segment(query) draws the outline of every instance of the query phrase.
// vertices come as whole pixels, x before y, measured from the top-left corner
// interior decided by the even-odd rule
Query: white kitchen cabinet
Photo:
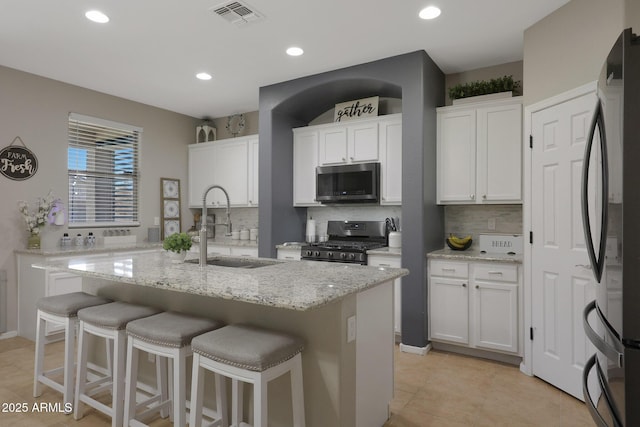
[[[258,186],[258,139],[256,135],[245,137],[233,138],[206,143],[189,145],[189,206],[195,208],[201,207],[203,193],[208,187],[215,184],[223,187],[228,193],[231,205],[236,207],[257,206]],[[226,199],[222,191],[214,190],[207,195],[207,206],[221,208],[226,207]]]
[[[284,260],[300,260],[301,258],[301,249],[299,248],[278,248],[277,251],[277,259]]]
[[[437,108],[437,145],[438,153],[437,198],[439,204],[483,204],[498,203],[505,204],[522,202],[522,105],[521,96],[490,101]]]
[[[381,185],[380,202],[381,205],[400,205],[402,202],[402,117],[400,113],[395,115],[387,116],[379,122],[379,147],[381,168],[380,187]]]
[[[371,162],[379,160],[378,125],[377,121],[368,121],[364,123],[348,124],[338,124],[327,127],[321,127],[319,134],[319,165],[332,165],[362,162]]]
[[[401,326],[402,312],[402,278],[398,278],[394,280],[394,330],[396,337],[400,337],[402,332]],[[401,256],[372,255],[374,254],[368,256],[368,265],[371,266],[397,268],[401,268]]]
[[[248,206],[258,206],[259,198],[259,141],[257,136],[249,138],[248,142],[249,158],[248,181]]]
[[[293,129],[294,135],[293,191],[294,206],[312,206],[321,204],[316,201],[316,166],[365,162],[380,162],[380,205],[400,205],[402,201],[402,114],[393,114],[370,119],[365,119],[361,122],[351,123],[326,124]]]
[[[318,165],[318,150],[319,130],[311,128],[301,128],[292,130],[294,134],[293,151],[293,206],[309,206],[320,205],[315,199],[316,195],[316,168]]]
[[[513,354],[521,354],[520,337],[520,301],[521,271],[517,264],[430,260],[429,292],[429,314],[430,336],[432,340],[463,345],[467,347]]]

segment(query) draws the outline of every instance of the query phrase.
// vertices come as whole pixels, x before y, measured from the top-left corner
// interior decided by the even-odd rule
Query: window
[[[69,227],[122,226],[132,226],[139,225],[138,212],[138,195],[139,173],[138,155],[142,129],[136,127],[72,113],[69,115],[68,132]]]

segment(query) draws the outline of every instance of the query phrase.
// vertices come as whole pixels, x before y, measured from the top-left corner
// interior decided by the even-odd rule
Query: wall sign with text
[[[10,145],[0,150],[0,173],[6,177],[13,180],[25,180],[34,176],[38,168],[38,162],[34,153],[28,149],[20,137],[16,137]],[[16,141],[20,142],[23,146],[15,145]]]
[[[379,97],[375,96],[341,103],[335,105],[334,116],[334,122],[340,122],[362,118],[378,116],[378,109]]]

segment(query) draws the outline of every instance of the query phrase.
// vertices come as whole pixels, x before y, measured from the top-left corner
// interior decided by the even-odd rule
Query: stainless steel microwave
[[[330,204],[333,203],[379,203],[380,163],[361,163],[356,164],[329,166],[320,166],[316,168],[316,200],[322,203]]]

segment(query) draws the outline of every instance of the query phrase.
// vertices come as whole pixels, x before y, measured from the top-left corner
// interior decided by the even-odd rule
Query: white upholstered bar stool
[[[236,427],[244,425],[242,413],[243,403],[242,381],[253,384],[254,393],[253,400],[253,427],[267,427],[268,418],[267,405],[267,386],[268,382],[290,371],[293,417],[293,427],[305,427],[305,422],[301,354],[304,344],[302,340],[295,336],[245,325],[230,325],[195,337],[192,341],[193,358],[190,427],[201,427],[203,381],[203,368],[232,379],[232,424]]]
[[[40,298],[37,303],[37,315],[34,373],[34,397],[40,397],[43,384],[63,394],[63,402],[70,413],[73,400],[74,381],[73,383],[75,353],[74,351],[78,309],[109,303],[111,300],[81,292],[75,292],[66,294]],[[52,341],[46,336],[46,322],[62,325],[64,329],[65,350],[64,355],[64,366],[44,371],[45,345]],[[63,378],[62,384],[52,378],[62,372]]]
[[[74,406],[74,416],[76,420],[83,418],[83,402],[112,418],[112,427],[122,426],[124,409],[124,376],[126,349],[126,336],[125,327],[131,321],[157,314],[162,311],[155,308],[131,304],[123,302],[114,302],[84,309],[78,311],[79,329],[77,367],[76,384]],[[109,362],[109,375],[98,375],[98,378],[87,382],[88,365],[87,363],[89,334],[106,339],[108,349],[113,347],[113,354]],[[110,407],[95,398],[105,391],[110,391],[112,403]]]
[[[127,337],[127,351],[124,422],[124,426],[138,426],[145,425],[140,421],[147,419],[150,415],[169,406],[174,426],[184,427],[186,423],[186,365],[187,359],[192,353],[190,344],[194,336],[222,327],[222,323],[214,320],[173,312],[165,312],[159,314],[129,322],[126,327]],[[136,403],[135,394],[137,382],[137,374],[139,350],[171,360],[173,373],[172,382],[172,391],[169,398],[161,402],[158,405],[136,414]]]

